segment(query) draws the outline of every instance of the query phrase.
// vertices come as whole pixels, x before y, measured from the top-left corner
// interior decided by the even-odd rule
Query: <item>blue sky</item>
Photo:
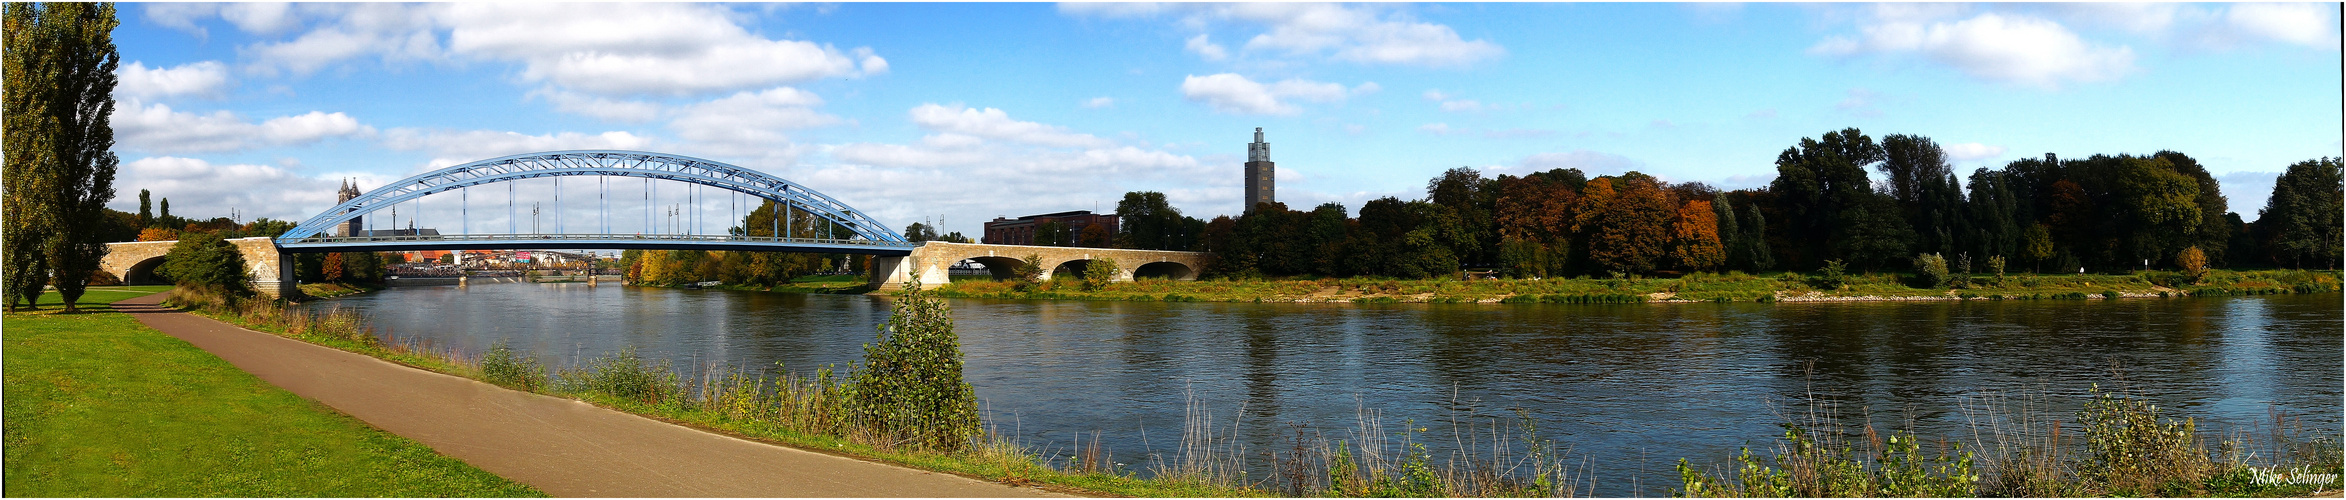
[[[913,4],[170,4],[123,4],[116,40],[124,62],[115,125],[123,165],[115,208],[134,211],[139,188],[172,200],[175,215],[304,218],[329,206],[343,178],[370,188],[435,168],[515,153],[570,149],[636,149],[696,156],[763,170],[835,196],[895,227],[926,219],[974,236],[987,218],[1112,207],[1124,191],[1161,190],[1185,213],[1205,218],[1238,212],[1245,142],[1262,126],[1279,167],[1279,199],[1301,210],[1332,200],[1353,209],[1378,196],[1422,197],[1426,179],[1461,165],[1501,174],[1570,166],[1601,175],[1633,170],[1732,189],[1765,186],[1777,152],[1801,139],[1844,128],[1930,136],[1950,151],[1960,172],[2051,152],[2066,157],[2176,150],[2196,157],[2223,181],[2233,210],[2253,220],[2276,174],[2294,161],[2341,155],[2341,56],[2337,4]],[[506,227],[503,192],[432,197],[402,212],[429,227]],[[733,210],[721,195],[701,203],[714,232]],[[550,183],[516,186],[520,205],[553,199]],[[638,212],[612,215],[616,232],[641,231]],[[594,206],[566,206],[571,221],[594,216]],[[595,196],[574,180],[565,197]]]

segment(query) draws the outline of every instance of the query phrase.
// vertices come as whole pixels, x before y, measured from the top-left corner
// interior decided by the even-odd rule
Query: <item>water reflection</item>
[[[1658,494],[1675,481],[1669,465],[1681,456],[1708,461],[1776,436],[1777,415],[1798,411],[1803,396],[1817,393],[1852,418],[1944,436],[1964,431],[1961,405],[1985,391],[2047,390],[2060,413],[2072,412],[2090,384],[2122,387],[2206,422],[2204,429],[2263,422],[2272,407],[2305,415],[2307,427],[2333,434],[2340,428],[2341,296],[2328,295],[2105,301],[1612,305],[1381,305],[952,301],[971,381],[998,431],[1065,451],[1074,433],[1098,431],[1119,462],[1138,464],[1177,445],[1187,397],[1193,396],[1257,450],[1265,450],[1299,424],[1342,438],[1361,409],[1382,411],[1391,426],[1409,418],[1426,427],[1459,411],[1504,417],[1517,408],[1539,419],[1543,432],[1596,459],[1600,495]],[[364,308],[387,333],[475,353],[503,340],[561,367],[629,346],[685,367],[717,362],[805,371],[856,360],[889,310],[886,298],[553,285],[479,285],[468,288],[404,288],[310,305]]]

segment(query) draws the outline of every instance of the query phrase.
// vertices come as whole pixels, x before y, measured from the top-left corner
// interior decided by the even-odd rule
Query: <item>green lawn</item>
[[[56,316],[56,293],[43,294],[43,311],[5,315],[5,367],[5,495],[11,497],[95,496],[180,497],[485,497],[544,496],[541,492],[478,469],[273,386],[196,347],[145,326],[104,304],[157,291],[166,287],[94,287],[82,299],[84,314]]]

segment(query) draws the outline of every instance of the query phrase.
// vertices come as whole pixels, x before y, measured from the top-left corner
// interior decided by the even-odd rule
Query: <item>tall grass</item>
[[[1721,467],[1698,469],[1682,458],[1678,466],[1684,488],[1675,494],[1699,497],[1996,496],[2001,497],[2158,496],[2174,497],[2295,495],[2338,486],[2338,475],[2346,466],[2334,435],[2302,440],[2277,411],[2273,429],[2263,432],[2203,433],[2192,418],[2173,419],[2148,399],[2094,387],[2079,411],[2066,415],[2052,413],[2050,399],[2040,392],[2009,396],[1991,392],[1966,402],[1962,410],[1969,429],[1969,437],[1924,440],[1905,430],[1882,436],[1872,425],[1851,429],[1811,396],[1808,415],[1786,419],[1769,457],[1755,457],[1748,447]],[[2329,474],[2327,484],[2281,484],[2257,479],[2280,469]]]
[[[1288,497],[1563,497],[1593,495],[1594,483],[1589,478],[1590,462],[1584,458],[1575,467],[1569,448],[1539,435],[1535,419],[1518,409],[1512,417],[1452,412],[1441,426],[1421,426],[1416,419],[1404,419],[1399,426],[1391,426],[1379,409],[1357,408],[1353,423],[1338,436],[1297,423],[1286,424],[1286,433],[1266,451],[1250,452],[1238,436],[1246,415],[1244,406],[1226,420],[1217,418],[1194,394],[1188,394],[1181,442],[1173,456],[1152,456],[1151,469],[1155,480],[1206,485],[1236,491],[1259,492]],[[1427,438],[1449,441],[1443,452],[1430,450]],[[1258,477],[1249,471],[1267,472]]]

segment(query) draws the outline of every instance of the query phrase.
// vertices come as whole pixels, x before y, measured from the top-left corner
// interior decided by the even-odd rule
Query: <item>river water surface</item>
[[[1176,447],[1190,396],[1257,452],[1279,447],[1298,423],[1332,437],[1347,437],[1362,409],[1380,411],[1393,432],[1407,419],[1436,429],[1454,413],[1509,417],[1519,408],[1537,419],[1542,437],[1555,439],[1589,460],[1598,493],[1610,496],[1658,495],[1677,485],[1671,466],[1679,457],[1714,463],[1744,445],[1767,446],[1784,414],[1801,411],[1810,394],[1885,428],[1913,427],[1925,436],[1969,436],[1964,409],[1995,393],[2047,395],[2054,415],[2068,420],[2092,383],[2146,396],[2176,416],[2198,417],[2204,430],[2265,428],[2275,411],[2290,415],[2314,436],[2340,433],[2343,337],[2340,293],[2249,297],[2055,301],[1579,305],[1561,304],[1268,304],[950,300],[971,383],[989,411],[989,424],[1031,445],[1066,451],[1078,433],[1098,432],[1116,460],[1137,470]],[[628,348],[687,367],[719,361],[754,367],[785,366],[800,373],[857,360],[888,312],[888,298],[549,284],[503,284],[454,287],[402,287],[307,306],[360,308],[383,334],[475,354],[502,340],[557,367]]]

